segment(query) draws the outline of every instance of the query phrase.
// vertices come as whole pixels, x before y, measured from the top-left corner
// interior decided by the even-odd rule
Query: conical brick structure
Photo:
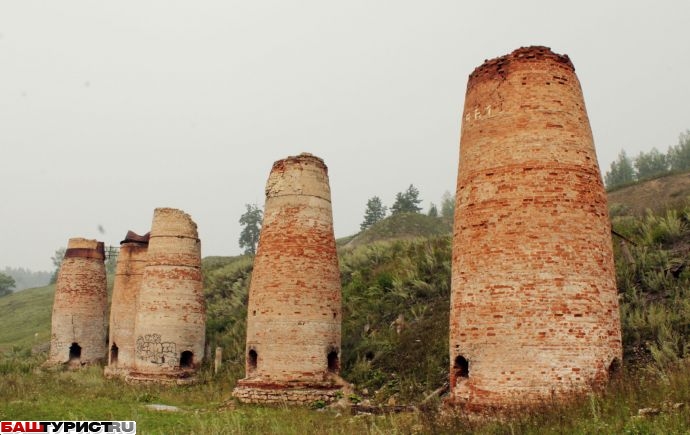
[[[528,47],[486,62],[470,74],[463,113],[454,231],[450,333],[451,401],[475,408],[525,406],[560,398],[603,384],[621,362],[621,336],[610,227],[605,194],[580,86],[570,59],[543,47]]]
[[[179,210],[168,208],[157,208],[154,213],[147,253],[147,260],[137,301],[134,331],[135,347],[134,368],[126,378],[129,382],[147,381],[190,383],[204,356],[205,334],[205,303],[202,289],[200,241],[198,237],[197,227],[189,215]]]
[[[275,162],[266,185],[266,201],[262,228],[249,291],[246,356],[246,378],[239,381],[233,394],[243,402],[262,403],[283,402],[305,404],[320,400],[330,401],[334,398],[339,387],[336,383],[339,370],[341,335],[341,291],[339,271],[333,227],[330,190],[326,166],[322,160],[310,154],[304,153]]]
[[[89,240],[81,238],[71,238],[69,242],[57,278],[52,315],[52,326],[50,354],[46,365],[52,365],[69,362],[73,366],[96,363],[104,359],[106,355],[106,325],[107,295],[104,244],[95,240]]]
[[[108,353],[108,364],[103,371],[106,376],[126,376],[134,366],[135,348],[134,328],[136,316],[137,298],[141,287],[144,270],[148,259],[147,255],[149,235],[140,236],[130,230],[121,244],[117,261],[110,312]]]

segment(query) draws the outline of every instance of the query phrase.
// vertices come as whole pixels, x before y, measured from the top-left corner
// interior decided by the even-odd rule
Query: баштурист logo
[[[13,434],[13,435],[22,434],[128,434],[136,434],[136,422],[132,421],[2,421],[0,424],[0,435]]]

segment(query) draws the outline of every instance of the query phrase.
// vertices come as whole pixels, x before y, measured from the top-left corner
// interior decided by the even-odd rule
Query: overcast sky
[[[238,255],[239,219],[247,202],[263,205],[265,181],[275,160],[307,151],[323,158],[329,167],[336,237],[358,232],[367,199],[378,194],[387,205],[412,182],[420,191],[426,209],[446,191],[454,192],[458,165],[460,121],[468,75],[486,59],[504,55],[521,46],[544,45],[571,57],[582,85],[601,167],[605,170],[623,146],[631,156],[656,146],[664,152],[690,125],[690,1],[619,2],[595,1],[331,1],[170,1],[75,1],[0,0],[0,266],[51,270],[51,255],[71,237],[95,238],[116,246],[129,228],[142,234],[149,230],[154,208],[164,206],[185,209],[198,224],[204,255]]]

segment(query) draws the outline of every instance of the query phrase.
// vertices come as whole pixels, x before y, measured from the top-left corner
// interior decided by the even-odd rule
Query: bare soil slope
[[[670,206],[675,206],[687,201],[690,196],[690,173],[684,173],[659,178],[624,187],[608,193],[608,197],[609,207],[614,214],[624,214],[641,215],[645,214],[647,209],[650,209],[658,212]]]

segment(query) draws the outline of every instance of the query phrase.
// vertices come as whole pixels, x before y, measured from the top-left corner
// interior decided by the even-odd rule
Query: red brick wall
[[[557,395],[587,389],[606,380],[612,360],[621,358],[620,326],[610,230],[606,200],[581,89],[570,60],[543,47],[529,47],[486,62],[470,75],[463,113],[454,236],[450,334],[452,400],[472,406],[506,406],[548,400]],[[468,360],[469,374],[453,367],[458,356]]]
[[[134,366],[135,346],[134,327],[136,316],[136,303],[142,280],[145,267],[147,263],[147,244],[131,242],[122,243],[118,257],[111,304],[109,333],[110,333],[108,349],[109,355],[106,373],[118,373],[125,374]],[[117,346],[117,359],[113,361],[113,346]]]
[[[57,279],[52,313],[51,344],[48,365],[68,362],[72,344],[77,343],[81,348],[80,363],[94,363],[106,357],[106,324],[107,292],[103,242],[78,238],[69,239],[65,257],[62,261]]]
[[[156,208],[154,215],[147,254],[147,261],[137,302],[134,337],[135,369],[128,379],[133,380],[143,377],[170,376],[182,376],[185,370],[180,364],[182,352],[192,352],[193,356],[191,371],[197,369],[204,356],[205,334],[205,303],[203,295],[200,265],[201,261],[200,243],[196,225],[189,215],[180,210],[165,208]]]
[[[273,383],[285,385],[289,380],[309,383],[324,381],[329,370],[327,357],[330,351],[340,357],[341,325],[341,293],[338,263],[333,229],[330,191],[326,167],[322,160],[308,153],[275,162],[266,185],[266,200],[263,223],[249,292],[247,344],[247,353],[253,350],[257,355],[256,368],[247,363],[247,380],[266,384]]]

